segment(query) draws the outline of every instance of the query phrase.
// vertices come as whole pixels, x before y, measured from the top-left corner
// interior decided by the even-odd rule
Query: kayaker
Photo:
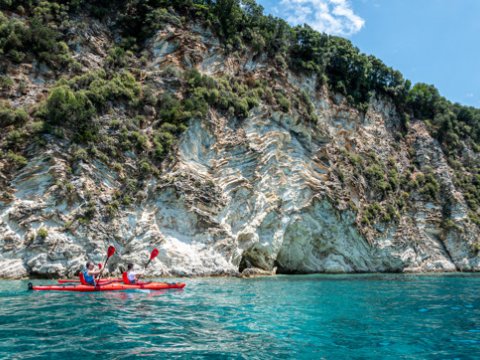
[[[104,270],[104,268],[97,270],[95,270],[95,266],[92,261],[88,261],[86,264],[86,269],[83,273],[85,281],[90,285],[96,285],[95,278],[96,277],[102,274]]]
[[[132,284],[139,284],[139,278],[143,275],[135,273],[133,269],[134,268],[134,264],[132,263],[128,263],[127,266],[127,275],[128,281]]]

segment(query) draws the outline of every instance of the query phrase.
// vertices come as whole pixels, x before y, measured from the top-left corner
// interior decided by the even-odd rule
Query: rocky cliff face
[[[295,105],[287,109],[261,101],[243,118],[210,107],[205,117],[193,116],[156,174],[145,177],[133,193],[134,201],[119,207],[113,214],[107,212],[130,169],[138,168],[138,154],[126,151],[119,169],[110,158],[77,158],[74,153],[83,147],[51,134],[42,134],[42,144],[32,143],[25,148],[26,165],[14,168],[4,156],[0,161],[0,277],[14,278],[32,275],[49,276],[74,275],[88,259],[101,260],[108,244],[116,245],[117,253],[111,260],[110,269],[117,272],[128,260],[143,265],[151,248],[157,247],[161,253],[148,269],[150,275],[213,275],[280,271],[284,273],[341,272],[480,271],[480,260],[474,246],[479,240],[479,228],[468,217],[468,206],[453,181],[454,173],[437,141],[431,137],[423,122],[413,120],[407,131],[402,133],[397,112],[391,101],[380,96],[373,97],[366,112],[352,108],[343,96],[331,92],[313,76],[295,74],[291,70],[274,68],[266,57],[227,55],[213,34],[198,24],[190,24],[188,28],[168,24],[148,42],[138,79],[159,94],[172,87],[172,73],[179,74],[193,68],[214,79],[229,75],[241,79],[268,79],[273,90],[282,88],[287,97],[304,92],[312,106],[312,116],[307,119]],[[94,23],[87,29],[77,30],[69,45],[75,58],[88,70],[103,68],[112,39],[104,23]],[[58,75],[39,66],[15,69],[15,78],[28,85],[22,91],[3,95],[15,104],[25,106],[39,101],[58,79]],[[123,107],[117,106],[101,116],[99,122],[125,117]],[[146,109],[148,122],[140,131],[148,135],[156,118],[155,109]],[[428,194],[426,177],[431,177],[438,188],[434,194]],[[90,215],[88,221],[81,216],[86,210]]]

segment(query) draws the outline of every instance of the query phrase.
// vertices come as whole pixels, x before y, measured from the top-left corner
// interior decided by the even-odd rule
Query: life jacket
[[[80,282],[84,285],[91,285],[95,286],[95,280],[93,275],[88,275],[88,270],[84,270],[86,271],[81,272],[79,276],[80,278]]]
[[[128,277],[128,273],[127,272],[123,272],[122,277],[124,284],[130,285],[135,284],[131,282]]]
[[[88,285],[86,281],[85,280],[84,276],[83,271],[79,273],[79,279],[81,284],[84,285]]]

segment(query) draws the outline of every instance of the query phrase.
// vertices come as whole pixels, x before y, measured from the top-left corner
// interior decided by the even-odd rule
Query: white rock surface
[[[119,175],[110,167],[97,161],[80,164],[71,175],[62,144],[54,141],[48,144],[47,151],[32,148],[28,163],[7,185],[12,190],[9,199],[0,197],[0,277],[17,278],[30,275],[54,277],[75,274],[88,259],[100,263],[109,244],[116,245],[117,252],[108,265],[111,271],[118,272],[129,262],[144,265],[152,248],[157,247],[161,253],[148,269],[149,275],[234,275],[243,270],[252,275],[276,272],[296,273],[327,272],[333,273],[389,271],[480,271],[480,259],[470,248],[479,238],[478,228],[468,220],[467,204],[452,182],[452,173],[438,143],[431,138],[422,123],[413,121],[406,138],[400,141],[393,138],[399,122],[392,104],[382,99],[373,99],[365,116],[347,106],[342,96],[328,96],[325,89],[317,90],[316,77],[300,77],[290,74],[284,81],[294,92],[304,88],[313,101],[318,122],[306,123],[296,114],[285,114],[263,106],[254,109],[247,119],[225,118],[212,110],[206,120],[193,119],[175,151],[175,161],[159,179],[146,181],[136,204],[119,210],[113,219],[108,217],[105,210],[119,184]],[[400,168],[407,168],[412,161],[408,155],[409,147],[415,149],[419,167],[432,167],[442,186],[442,197],[436,205],[417,196],[397,222],[376,225],[376,229],[365,230],[359,224],[358,214],[348,206],[349,202],[360,206],[368,191],[365,182],[354,173],[347,173],[354,186],[344,186],[333,173],[339,161],[338,149],[372,150],[383,160],[393,155]],[[164,86],[161,78],[156,77],[157,70],[169,66],[186,67],[193,66],[210,76],[241,71],[259,72],[266,71],[265,59],[239,61],[223,54],[216,39],[209,33],[196,27],[189,37],[173,27],[168,27],[158,33],[151,43],[152,60],[144,69],[160,86]],[[442,224],[445,205],[451,211],[456,227],[446,230]],[[94,218],[89,222],[79,221],[89,201],[94,201]],[[63,187],[68,181],[76,189],[71,193]],[[105,49],[105,42],[97,41],[98,49]],[[45,238],[39,235],[41,228],[49,233]],[[90,61],[96,65],[101,61],[96,57]]]

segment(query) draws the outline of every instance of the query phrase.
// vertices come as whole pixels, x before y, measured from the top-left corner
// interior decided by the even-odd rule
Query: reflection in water
[[[0,282],[0,358],[49,358],[70,359],[106,358],[127,359],[138,356],[197,358],[335,358],[381,359],[470,358],[477,352],[480,342],[480,277],[375,275],[371,276],[322,276],[278,277],[247,280],[222,278],[218,279],[191,279],[184,290],[108,292],[89,293],[41,292],[26,291],[27,282],[13,281]]]

